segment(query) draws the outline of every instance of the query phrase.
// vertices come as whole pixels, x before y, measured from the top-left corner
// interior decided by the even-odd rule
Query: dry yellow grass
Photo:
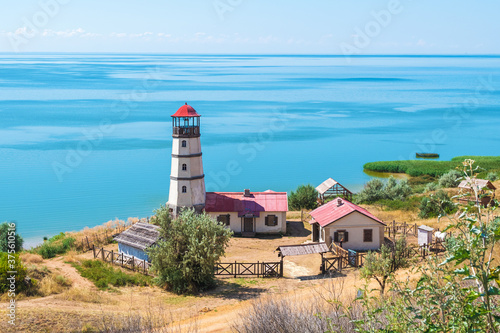
[[[54,294],[59,294],[66,290],[71,286],[72,282],[68,279],[61,275],[53,273],[41,279],[38,290],[40,294],[44,296],[48,296]]]
[[[68,301],[88,303],[103,304],[112,304],[113,302],[111,298],[107,293],[98,291],[98,290],[79,288],[70,288],[62,293],[55,296],[55,298],[64,300]]]
[[[26,264],[38,264],[43,262],[43,259],[41,255],[25,252],[20,255],[20,257],[21,261]]]

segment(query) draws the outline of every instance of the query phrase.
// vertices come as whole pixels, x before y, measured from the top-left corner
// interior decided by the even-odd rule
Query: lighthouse
[[[168,205],[173,216],[177,216],[183,207],[194,208],[197,212],[201,212],[205,206],[206,195],[202,159],[202,154],[200,140],[200,116],[191,105],[190,107],[187,103],[180,108],[172,116],[173,133],[171,163],[170,186]]]

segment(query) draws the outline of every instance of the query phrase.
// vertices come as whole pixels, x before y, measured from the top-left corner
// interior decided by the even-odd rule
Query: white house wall
[[[286,212],[261,212],[259,217],[254,219],[254,231],[258,233],[286,233]],[[238,212],[209,212],[208,214],[216,219],[220,215],[230,215],[230,228],[233,232],[237,233],[241,233],[243,224],[242,217],[238,217]],[[269,226],[265,225],[265,217],[269,215],[274,215],[278,216],[278,224],[275,226]]]
[[[330,245],[334,238],[334,233],[340,230],[344,230],[348,232],[348,242],[343,242],[343,248],[357,250],[378,250],[383,243],[384,239],[384,225],[381,224],[358,212],[354,212],[323,228],[324,233],[323,236],[323,240],[326,241],[327,245]],[[366,229],[373,229],[372,242],[363,242],[363,230]]]

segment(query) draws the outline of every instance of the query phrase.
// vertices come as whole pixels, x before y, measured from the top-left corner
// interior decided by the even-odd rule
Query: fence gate
[[[357,265],[356,261],[357,257],[357,252],[353,250],[348,250],[348,262],[350,266],[356,267]]]

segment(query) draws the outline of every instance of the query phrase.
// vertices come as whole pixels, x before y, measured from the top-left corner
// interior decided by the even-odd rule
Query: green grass
[[[479,175],[480,177],[484,176],[489,171],[496,171],[500,170],[500,156],[460,156],[454,158],[450,161],[418,160],[385,161],[365,163],[364,169],[377,172],[401,173],[405,173],[413,177],[416,177],[426,175],[434,177],[438,177],[451,170],[461,166],[463,160],[469,158],[476,161],[476,165],[481,167],[482,169]]]
[[[153,284],[151,276],[146,276],[139,273],[126,273],[119,269],[113,267],[109,264],[98,260],[86,260],[79,263],[71,263],[77,269],[81,276],[91,280],[100,290],[111,289],[110,285],[114,287],[129,286],[147,286]]]
[[[75,240],[74,238],[70,237],[65,234],[61,232],[61,233],[47,240],[41,245],[35,248],[33,251],[34,252],[41,255],[45,259],[52,258],[59,254],[63,254],[70,250],[74,244]]]
[[[412,196],[404,200],[393,200],[385,199],[376,201],[374,204],[383,206],[383,209],[387,211],[401,210],[406,211],[417,211],[420,205],[422,198],[416,196]]]

